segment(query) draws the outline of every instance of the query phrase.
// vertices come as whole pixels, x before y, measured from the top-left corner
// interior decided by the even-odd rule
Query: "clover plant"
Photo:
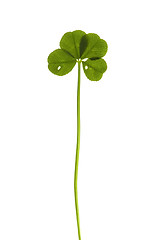
[[[77,137],[76,156],[75,163],[74,184],[75,206],[76,212],[77,224],[79,240],[81,240],[80,225],[79,217],[78,198],[77,186],[78,168],[79,157],[80,141],[80,82],[81,64],[82,62],[84,72],[87,78],[92,81],[97,81],[101,79],[104,73],[107,69],[107,65],[105,61],[102,57],[107,53],[108,47],[107,43],[96,34],[92,33],[87,34],[79,29],[74,31],[65,33],[62,37],[60,41],[60,48],[50,53],[48,57],[48,69],[54,74],[61,76],[68,74],[72,70],[74,66],[78,63],[78,74],[77,97]]]

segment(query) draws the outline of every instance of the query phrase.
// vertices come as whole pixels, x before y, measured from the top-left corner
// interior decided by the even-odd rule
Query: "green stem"
[[[74,188],[75,200],[76,216],[77,220],[77,224],[79,240],[81,240],[80,225],[79,215],[78,200],[77,182],[78,172],[79,153],[80,145],[80,69],[81,61],[78,61],[78,78],[77,95],[77,142],[76,153],[75,166],[74,183]]]

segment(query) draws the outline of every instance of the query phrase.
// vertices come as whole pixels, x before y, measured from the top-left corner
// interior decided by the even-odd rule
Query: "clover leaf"
[[[101,58],[105,56],[106,52],[107,54],[108,47],[107,43],[96,34],[92,33],[87,34],[79,29],[74,31],[65,33],[62,37],[60,43],[60,48],[50,53],[48,57],[48,69],[53,73],[60,76],[67,74],[72,70],[77,62],[78,64],[78,75],[77,98],[77,142],[75,164],[74,183],[74,187],[75,203],[77,223],[78,233],[79,240],[81,240],[80,225],[79,217],[78,198],[77,184],[78,174],[79,151],[80,147],[80,84],[81,64],[82,62],[84,72],[87,78],[92,81],[99,81],[102,77],[104,73],[107,69],[107,65],[104,59]]]
[[[105,56],[106,52],[107,54],[108,47],[107,43],[96,34],[92,33],[87,34],[83,31],[79,30],[74,31],[65,33],[62,37],[60,41],[60,48],[50,53],[48,57],[48,69],[53,73],[60,76],[68,74],[73,68],[78,60],[81,64],[82,61],[84,71],[87,78],[92,81],[97,81],[101,79],[104,73],[107,69],[107,65],[104,59],[101,58]],[[85,61],[86,57],[89,60]]]
[[[82,37],[85,35],[85,32],[79,30],[75,30],[77,31],[69,32],[65,33],[62,38],[60,42],[60,47],[64,50],[65,50],[72,55],[75,59],[79,59],[80,57],[80,45]]]
[[[88,61],[82,62],[83,66],[83,67],[85,74],[89,80],[96,81],[100,80],[101,79],[103,74],[107,69],[107,65],[104,59],[98,58],[100,59],[94,59],[96,60],[90,59],[86,60]]]
[[[99,39],[101,38],[96,34],[91,33],[87,34],[82,38],[81,45],[82,50],[81,55],[81,57],[82,59],[87,58],[99,58],[103,57],[106,53],[108,48],[107,44],[103,39]]]
[[[51,72],[55,74],[60,76],[64,75],[68,73],[72,70],[76,63],[76,62],[75,58],[74,58],[65,51],[61,49],[58,49],[54,51],[48,56],[48,67]]]

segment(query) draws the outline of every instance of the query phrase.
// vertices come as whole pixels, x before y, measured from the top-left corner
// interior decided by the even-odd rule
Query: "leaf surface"
[[[103,57],[106,53],[108,49],[107,42],[106,44],[105,40],[101,39],[100,38],[97,34],[90,33],[85,35],[82,38],[80,47],[81,59],[88,58],[99,58]]]
[[[68,73],[72,70],[76,63],[76,61],[70,54],[65,51],[61,49],[56,49],[56,50],[49,54],[48,59],[48,69],[53,73],[57,75],[62,76]]]
[[[61,49],[65,50],[70,53],[73,57],[77,59],[80,58],[80,43],[83,36],[87,34],[86,33],[80,30],[76,30],[72,32],[68,32],[63,35],[61,39],[60,44]]]
[[[93,60],[89,59],[87,61],[83,62],[82,61],[84,71],[87,78],[92,81],[97,81],[101,79],[103,75],[103,74],[107,69],[107,65],[104,59],[97,59]]]

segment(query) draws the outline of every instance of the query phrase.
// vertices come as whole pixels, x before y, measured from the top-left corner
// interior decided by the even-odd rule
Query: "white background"
[[[159,25],[160,19],[158,1],[126,0],[93,1],[89,0],[75,1],[34,1],[7,0],[1,2],[0,11],[1,35],[0,42],[0,240],[78,240],[74,202],[73,182],[74,178],[74,166],[76,146],[76,101],[77,79],[77,66],[67,76],[59,77],[49,72],[47,65],[47,58],[50,52],[59,47],[59,41],[65,32],[79,29],[89,33],[96,33],[107,42],[109,47],[108,52],[104,58],[108,65],[108,70],[99,82],[89,81],[82,71],[81,90],[81,139],[78,183],[81,230],[82,240],[160,240],[160,44]]]

